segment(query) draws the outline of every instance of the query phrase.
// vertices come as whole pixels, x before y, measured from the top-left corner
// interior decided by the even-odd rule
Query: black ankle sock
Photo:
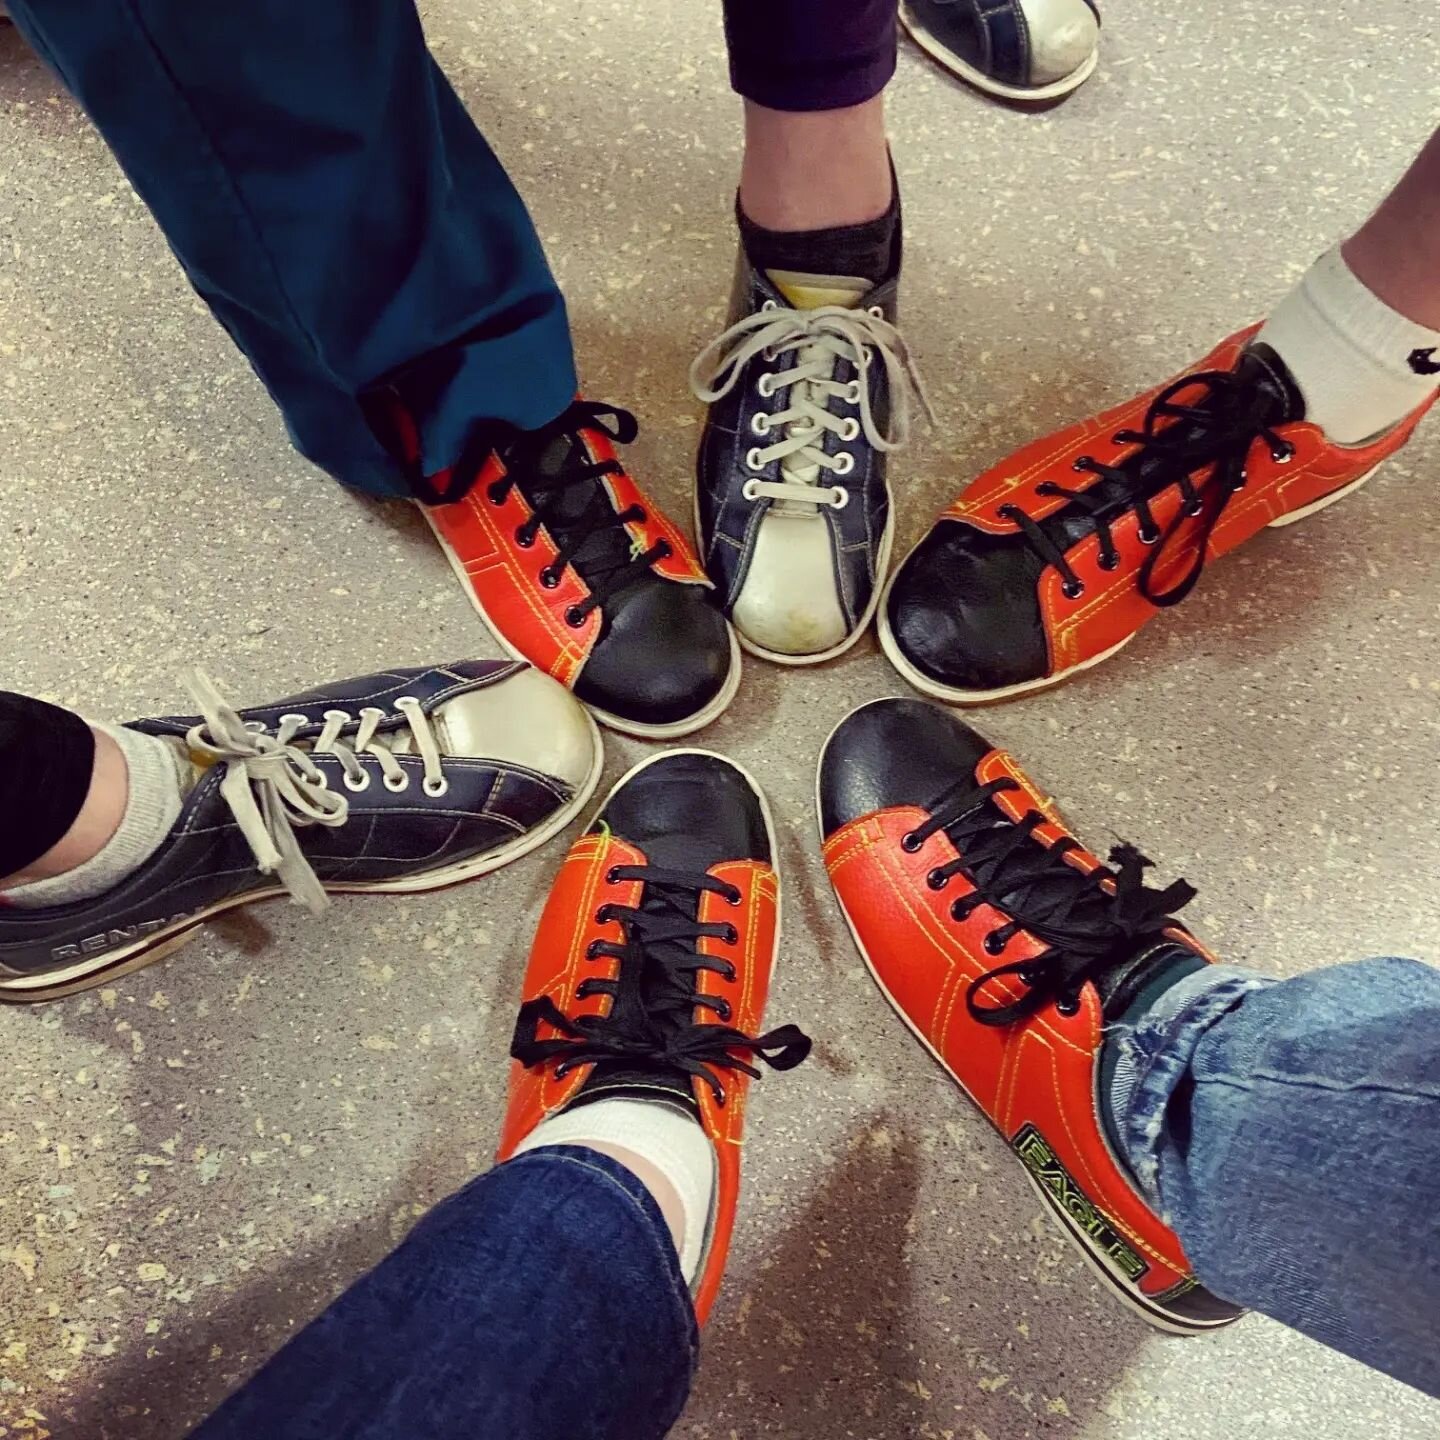
[[[755,224],[744,212],[737,194],[736,212],[742,245],[752,265],[761,270],[785,270],[817,275],[849,276],[866,279],[877,285],[898,269],[901,214],[898,187],[893,188],[889,209],[877,219],[859,224],[808,231],[775,231]]]

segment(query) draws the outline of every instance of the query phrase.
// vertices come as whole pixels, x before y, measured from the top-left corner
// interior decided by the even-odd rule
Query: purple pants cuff
[[[733,88],[745,98],[772,109],[796,112],[845,108],[872,99],[884,89],[896,69],[897,0],[725,0],[725,19]]]

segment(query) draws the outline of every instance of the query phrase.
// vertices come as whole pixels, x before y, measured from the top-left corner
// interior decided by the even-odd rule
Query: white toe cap
[[[446,753],[498,760],[520,765],[560,780],[578,792],[593,773],[601,756],[598,730],[584,708],[566,688],[537,669],[526,667],[498,682],[464,694],[438,707],[437,716],[442,744]]]
[[[1031,67],[1028,84],[1036,86],[1045,85],[1069,76],[1079,69],[1096,49],[1099,39],[1099,23],[1095,14],[1085,0],[1020,0],[1030,38]]]
[[[844,642],[848,631],[837,593],[829,529],[819,514],[793,515],[773,510],[763,519],[744,583],[732,609],[733,622],[744,637],[759,648],[783,655],[803,656],[822,653]]]

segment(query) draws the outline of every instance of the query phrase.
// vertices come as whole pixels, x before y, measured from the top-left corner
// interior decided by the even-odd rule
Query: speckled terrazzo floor
[[[429,898],[339,904],[323,925],[276,904],[223,924],[176,958],[88,997],[0,1017],[0,1437],[174,1440],[433,1203],[486,1163],[499,1122],[513,995],[558,845],[474,886]],[[738,704],[705,737],[763,778],[783,819],[789,927],[772,1011],[821,1037],[817,1063],[757,1087],[738,1240],[682,1440],[957,1440],[1440,1436],[1440,1405],[1257,1318],[1211,1341],[1166,1341],[1112,1306],[1064,1244],[987,1129],[904,1034],[864,976],[823,882],[810,818],[813,755],[850,704],[902,688],[870,644],[817,673],[749,665]],[[1272,302],[1310,257],[1361,216],[1429,130],[1440,99],[1440,26],[1418,1],[1215,0],[1200,7],[1108,0],[1102,70],[1071,103],[1042,115],[997,110],[905,53],[890,114],[908,213],[907,325],[943,420],[898,466],[905,543],[964,480],[1016,443],[1155,381]],[[493,650],[416,520],[351,500],[292,454],[260,388],[197,301],[90,127],[8,29],[0,31],[0,682],[115,717],[174,707],[179,665],[201,656],[238,699],[254,701],[332,676]],[[1438,959],[1440,587],[1433,547],[1440,427],[1432,427],[1353,500],[1216,566],[1197,596],[1099,673],[982,718],[1039,773],[1097,845],[1122,832],[1202,887],[1193,919],[1224,953],[1279,975],[1376,951]],[[568,293],[590,390],[639,410],[638,471],[682,515],[698,413],[684,385],[688,356],[719,325],[731,258],[738,106],[725,90],[718,7],[704,0],[635,7],[612,0],[434,0],[425,11],[437,51],[526,193]],[[646,747],[612,738],[607,773],[618,776]]]

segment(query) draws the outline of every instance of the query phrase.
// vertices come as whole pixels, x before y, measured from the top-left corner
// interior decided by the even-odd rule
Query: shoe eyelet
[[[1062,582],[1062,592],[1067,599],[1075,599],[1081,597],[1085,592],[1085,585],[1081,581],[1070,582]]]
[[[493,506],[499,507],[504,505],[506,494],[502,482],[497,482],[487,487],[486,493],[489,501]]]
[[[727,903],[733,907],[741,904],[743,897],[743,892],[737,887],[732,886],[729,891],[721,896]]]
[[[599,947],[607,942],[597,939],[590,942],[586,949],[585,958],[592,961],[603,957]]]
[[[760,447],[751,447],[746,454],[746,467],[753,471],[762,471],[766,468],[760,456]]]
[[[1089,470],[1093,464],[1093,457],[1086,455],[1081,455],[1072,462],[1072,470],[1079,472],[1085,472]]]
[[[725,971],[720,972],[723,980],[733,983],[737,978],[737,969],[734,963],[727,962]]]
[[[1138,533],[1138,538],[1143,545],[1152,546],[1158,543],[1161,539],[1161,535],[1158,529],[1152,529],[1148,530],[1141,528]]]
[[[937,867],[929,872],[926,878],[928,887],[932,890],[938,891],[943,889],[948,885],[949,877],[941,868]]]
[[[522,528],[517,528],[514,533],[514,538],[515,542],[520,548],[527,549],[532,547],[535,542],[535,534],[526,531]]]
[[[738,929],[732,924],[727,924],[724,932],[721,937],[722,943],[733,946],[738,943],[739,937]]]
[[[774,311],[780,308],[777,301],[770,299],[765,299],[761,306],[761,312],[767,312]]]
[[[1118,568],[1121,562],[1121,558],[1118,552],[1110,555],[1101,555],[1098,559],[1097,564],[1100,569],[1107,572],[1112,572]]]
[[[1203,512],[1204,506],[1203,500],[1198,499],[1192,503],[1186,503],[1183,508],[1183,512],[1185,516],[1192,518],[1199,516]]]
[[[619,873],[619,866],[614,866],[607,871],[605,879],[607,884],[614,885],[621,883],[622,878]]]
[[[337,721],[347,726],[354,723],[351,715],[346,711],[335,708],[328,708],[323,713],[323,718],[327,721]]]
[[[830,492],[831,496],[830,507],[836,510],[843,510],[848,504],[850,500],[850,492],[839,486],[833,486]]]
[[[867,308],[867,313],[873,317],[879,319],[885,319],[883,307],[877,304]]]
[[[1271,451],[1271,459],[1278,465],[1287,465],[1295,458],[1296,448],[1293,444],[1287,444],[1282,448]]]
[[[1131,432],[1123,429],[1112,434],[1111,439],[1111,443],[1118,446],[1122,446],[1133,442],[1130,438]]]
[[[293,722],[301,726],[308,726],[313,723],[307,715],[297,712],[288,712],[279,716],[276,724],[278,728],[288,722]]]
[[[543,588],[550,589],[556,588],[560,585],[562,577],[547,566],[538,572],[538,579]]]
[[[597,909],[594,917],[596,922],[602,925],[611,923],[614,919],[616,907],[607,902]]]
[[[913,854],[917,852],[922,848],[924,841],[914,831],[904,833],[900,841],[901,847],[905,852]]]
[[[995,941],[996,930],[986,933],[983,944],[986,953],[992,956],[999,956],[1005,950],[1007,941]]]
[[[761,498],[758,489],[759,481],[752,477],[743,483],[741,493],[743,498],[752,502]]]
[[[369,789],[371,782],[371,776],[367,773],[363,773],[358,782],[347,773],[342,776],[342,783],[347,790],[358,793]]]
[[[844,398],[849,404],[858,405],[862,397],[862,386],[860,381],[857,379],[848,383],[848,388]]]
[[[438,798],[447,794],[450,787],[448,779],[443,776],[434,780],[427,776],[422,782],[422,788],[425,794],[432,798]]]
[[[1043,481],[1036,485],[1035,492],[1037,496],[1050,497],[1060,493],[1059,488],[1054,482],[1048,481]],[[1009,510],[1017,507],[1009,506]]]
[[[397,777],[385,776],[383,780],[384,787],[392,793],[399,793],[409,789],[409,775],[403,774]]]
[[[583,611],[579,605],[568,607],[565,613],[566,624],[573,628],[579,628],[584,625],[588,613]]]
[[[758,410],[752,417],[750,428],[755,435],[763,437],[769,434],[771,427],[769,414]]]
[[[323,771],[319,771],[314,776],[308,777],[310,783],[320,790],[329,790],[329,783],[327,777]]]
[[[967,909],[965,904],[966,896],[952,902],[949,910],[950,918],[957,923],[965,923],[973,909]]]
[[[852,416],[845,420],[839,434],[839,438],[844,441],[853,441],[859,438],[861,431],[861,426],[859,420]]]
[[[1063,997],[1057,1001],[1055,1008],[1060,1015],[1069,1018],[1079,1013],[1081,1006],[1079,997]]]
[[[659,560],[670,558],[674,553],[673,547],[668,540],[658,541],[656,559]]]
[[[832,473],[842,476],[851,474],[855,467],[855,459],[853,453],[848,451],[842,451],[836,457]]]
[[[756,382],[756,391],[763,398],[771,398],[774,394],[773,377],[768,371],[760,375]]]

